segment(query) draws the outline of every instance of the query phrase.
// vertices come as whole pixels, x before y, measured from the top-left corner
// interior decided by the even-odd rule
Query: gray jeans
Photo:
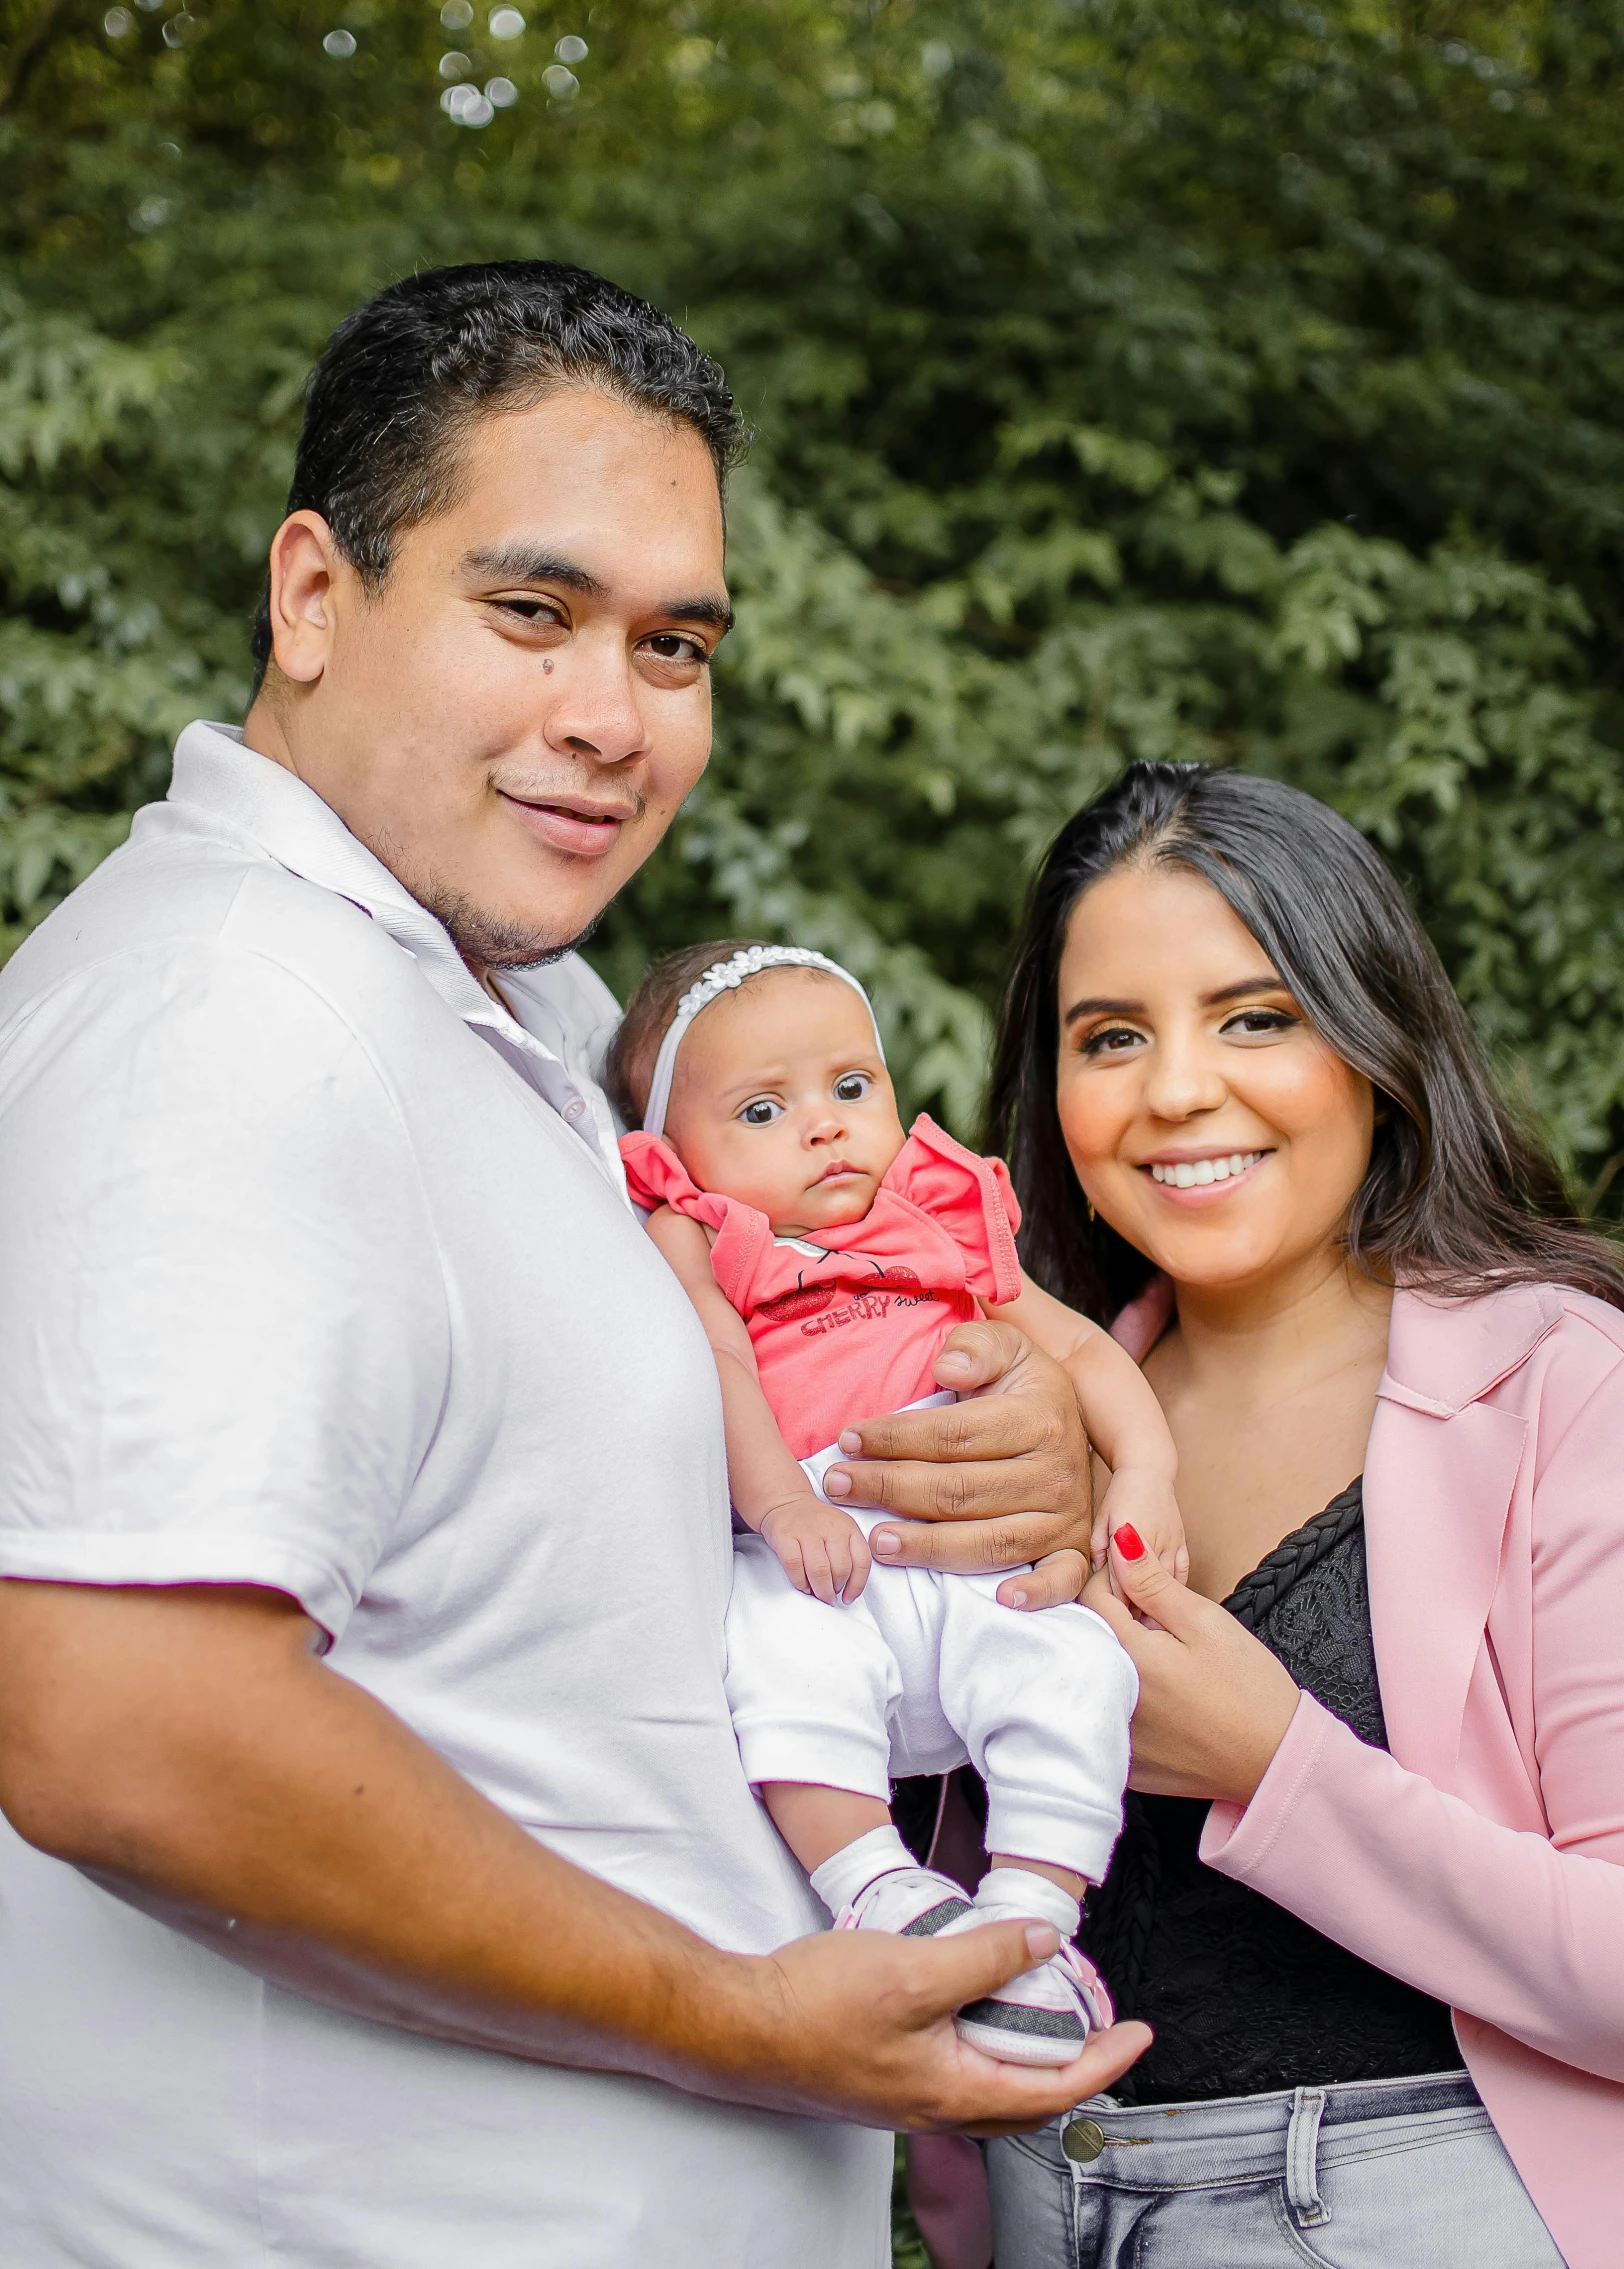
[[[1465,2072],[1421,2079],[1338,2085],[1185,2105],[1126,2109],[1101,2096],[1041,2132],[988,2145],[997,2269],[1400,2269],[1563,2269],[1559,2255]]]

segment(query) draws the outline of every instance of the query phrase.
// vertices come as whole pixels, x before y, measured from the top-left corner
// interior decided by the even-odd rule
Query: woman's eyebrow
[[[1080,999],[1066,1010],[1062,1020],[1063,1029],[1079,1020],[1094,1015],[1110,1015],[1143,1016],[1146,1012],[1145,1002],[1137,1000],[1096,996]],[[1290,990],[1275,972],[1267,971],[1241,980],[1200,996],[1202,1006],[1220,1006],[1232,1000],[1265,991],[1285,991]]]
[[[1062,1020],[1063,1028],[1068,1028],[1075,1022],[1089,1015],[1102,1014],[1141,1015],[1145,1014],[1145,1004],[1141,1001],[1100,997],[1089,997],[1079,1000],[1067,1009]]]
[[[1267,991],[1286,991],[1290,990],[1276,972],[1270,971],[1251,976],[1201,996],[1203,1006],[1218,1006],[1247,995]]]

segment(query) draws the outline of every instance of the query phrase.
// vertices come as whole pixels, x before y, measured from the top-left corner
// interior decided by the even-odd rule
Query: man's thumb
[[[933,1370],[938,1384],[961,1394],[992,1384],[1018,1367],[1029,1350],[1029,1343],[1012,1325],[985,1320],[956,1327],[944,1343]]]
[[[955,2011],[986,1995],[1057,1952],[1061,1934],[1047,1923],[1011,1921],[985,1924],[932,1942],[942,1955],[952,1957],[951,1963],[942,1965],[936,1982],[940,2009]]]

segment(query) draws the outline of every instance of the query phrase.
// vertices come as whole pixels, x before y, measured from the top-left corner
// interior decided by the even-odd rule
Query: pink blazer
[[[1448,1304],[1399,1293],[1366,1463],[1364,1496],[1372,1624],[1391,1754],[1367,1747],[1307,1695],[1249,1805],[1211,1807],[1201,1855],[1365,1958],[1452,2006],[1461,2052],[1494,2123],[1570,2269],[1614,2269],[1624,2257],[1624,1314],[1565,1289],[1533,1286]]]

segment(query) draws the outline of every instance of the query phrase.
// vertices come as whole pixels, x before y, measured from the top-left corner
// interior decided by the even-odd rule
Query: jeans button
[[[1062,2130],[1061,2141],[1063,2151],[1068,2158],[1083,2164],[1091,2164],[1102,2154],[1107,2139],[1102,2129],[1094,2120],[1085,2118],[1072,2118]]]

